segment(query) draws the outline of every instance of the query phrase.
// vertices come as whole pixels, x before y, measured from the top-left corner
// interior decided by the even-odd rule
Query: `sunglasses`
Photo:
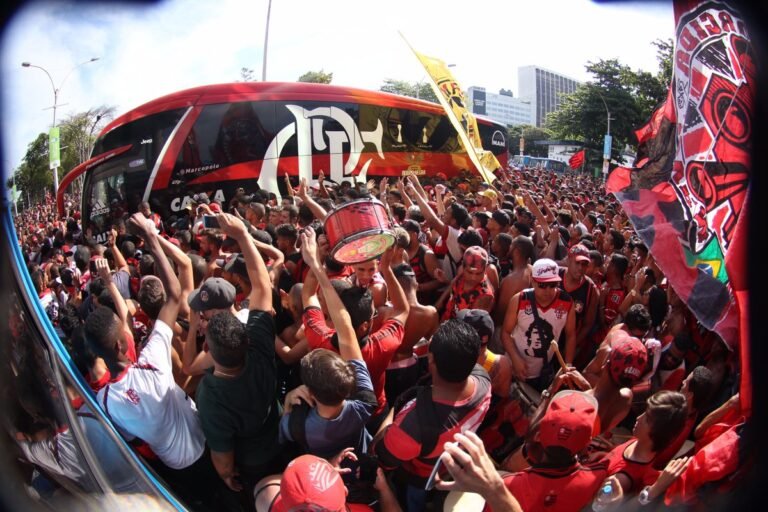
[[[537,287],[542,288],[540,289],[557,288],[559,283],[555,282],[550,282],[538,283],[537,281]]]

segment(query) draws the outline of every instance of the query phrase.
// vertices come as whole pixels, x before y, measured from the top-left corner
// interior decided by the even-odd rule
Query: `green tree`
[[[668,85],[660,81],[662,60],[660,60],[660,73],[655,76],[647,72],[633,70],[615,59],[588,62],[586,69],[593,75],[594,80],[582,85],[573,93],[564,96],[560,109],[548,115],[546,124],[558,137],[583,140],[586,146],[599,151],[603,145],[603,139],[608,127],[608,110],[610,114],[610,132],[613,138],[612,149],[612,158],[621,161],[620,153],[627,144],[632,145],[637,144],[633,131],[646,122],[654,108],[665,98]]]
[[[381,91],[420,99],[435,103],[439,102],[432,88],[428,82],[424,81],[418,83],[392,79],[385,79],[384,83],[380,88]]]
[[[88,159],[99,131],[114,118],[115,107],[104,105],[65,117],[59,125],[60,129],[61,163],[58,175],[62,178],[78,165]],[[48,133],[41,133],[28,146],[27,151],[20,166],[16,170],[17,188],[30,193],[33,198],[41,198],[44,191],[53,185],[53,176],[49,166],[48,147]],[[10,186],[12,179],[6,183]]]
[[[524,125],[514,125],[507,128],[510,154],[515,155],[519,154],[519,146],[520,138],[524,137],[524,154],[529,156],[544,157],[548,157],[548,147],[544,145],[538,145],[534,143],[537,141],[546,140],[550,140],[555,136],[551,130],[526,124]]]
[[[323,69],[319,71],[309,71],[300,76],[298,80],[300,82],[314,83],[331,84],[333,77],[333,72],[325,73]]]
[[[587,155],[602,155],[603,139],[607,129],[607,109],[611,115],[612,158],[619,160],[619,154],[627,144],[634,146],[637,142],[633,132],[648,120],[653,111],[666,97],[672,74],[673,43],[671,39],[665,40],[658,39],[651,43],[656,49],[658,69],[656,74],[643,71],[636,71],[614,59],[586,63],[586,68],[595,78],[578,88],[574,93],[564,96],[559,110],[548,115],[546,125],[559,138],[581,139],[591,150]]]
[[[29,145],[20,165],[16,171],[16,181],[17,189],[28,192],[33,199],[37,200],[41,200],[46,190],[52,187],[53,181],[52,172],[49,167],[48,148],[48,133],[40,133]],[[8,180],[7,185],[10,187],[12,180]]]
[[[668,87],[671,82],[673,62],[673,42],[671,38],[666,40],[658,39],[650,43],[657,48],[657,59],[659,67],[657,78],[660,83]]]
[[[63,176],[69,172],[82,162],[88,160],[99,131],[114,118],[116,107],[102,105],[80,113],[72,114],[65,118],[60,125],[61,132],[62,162]]]

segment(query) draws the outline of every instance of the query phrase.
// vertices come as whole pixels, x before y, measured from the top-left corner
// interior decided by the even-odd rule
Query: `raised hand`
[[[109,267],[108,262],[105,258],[99,258],[95,260],[95,264],[99,277],[106,283],[111,282],[111,275]]]
[[[221,231],[229,237],[235,238],[247,233],[244,223],[239,219],[233,215],[226,213],[221,213],[216,215]]]
[[[318,258],[318,248],[315,231],[310,227],[306,227],[300,232],[301,248],[302,257],[307,264],[314,271],[320,267],[320,262]]]
[[[153,226],[150,220],[145,217],[141,212],[134,213],[129,219],[128,223],[137,234],[142,238],[146,238],[152,235],[153,231]]]
[[[297,195],[300,199],[305,200],[307,196],[307,183],[306,178],[301,178],[298,189],[297,188],[296,192]]]

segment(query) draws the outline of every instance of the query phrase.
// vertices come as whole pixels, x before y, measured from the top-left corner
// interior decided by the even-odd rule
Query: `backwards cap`
[[[581,391],[565,390],[557,393],[552,399],[539,425],[539,441],[544,448],[559,446],[566,449],[574,456],[585,449],[599,428],[598,423],[598,404],[595,398]]]
[[[340,475],[328,461],[313,455],[302,455],[289,463],[283,474],[280,486],[280,493],[273,504],[272,509],[278,512],[285,512],[303,506],[310,505],[326,511],[341,511],[346,509],[346,489]]]

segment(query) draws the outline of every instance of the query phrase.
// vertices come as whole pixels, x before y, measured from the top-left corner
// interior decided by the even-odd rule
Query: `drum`
[[[486,503],[484,498],[478,494],[469,492],[454,491],[450,491],[444,502],[443,508],[443,512],[483,512]]]
[[[390,220],[385,207],[381,202],[375,199],[361,199],[341,205],[326,216],[324,227],[331,251],[331,255],[336,261],[346,264],[352,264],[370,260],[382,254],[395,243],[395,238]]]
[[[541,394],[525,382],[516,381],[511,384],[509,396],[498,402],[489,410],[485,420],[478,433],[486,446],[486,450],[495,461],[502,461],[522,445],[529,431],[531,422],[541,400]]]

